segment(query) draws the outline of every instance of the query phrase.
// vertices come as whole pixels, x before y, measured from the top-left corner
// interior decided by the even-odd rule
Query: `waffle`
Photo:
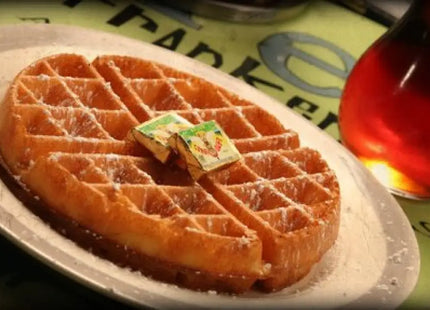
[[[1,154],[10,171],[32,193],[38,196],[48,209],[83,228],[91,235],[99,236],[125,252],[123,262],[152,277],[193,289],[241,293],[253,287],[267,292],[280,290],[304,277],[336,240],[339,224],[339,189],[336,177],[316,150],[300,146],[298,134],[284,127],[276,118],[258,106],[202,79],[154,62],[123,56],[99,56],[91,64],[83,56],[72,54],[59,54],[39,60],[23,70],[14,80],[0,108]],[[183,170],[173,165],[165,165],[156,160],[148,150],[127,138],[127,132],[134,126],[172,110],[194,124],[216,119],[242,155],[242,159],[226,168],[209,173],[196,182]],[[90,247],[98,248],[96,237]]]

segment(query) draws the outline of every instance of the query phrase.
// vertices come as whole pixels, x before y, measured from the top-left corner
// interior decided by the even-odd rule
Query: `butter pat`
[[[169,139],[170,145],[175,149],[186,164],[188,170],[191,176],[196,180],[208,172],[215,170],[239,160],[242,157],[232,142],[217,123],[213,120],[199,124],[187,129],[179,131]]]
[[[180,131],[193,126],[190,122],[175,113],[168,113],[152,119],[133,128],[130,132],[133,138],[152,152],[157,159],[164,163],[168,161],[173,151],[167,140],[174,134]]]

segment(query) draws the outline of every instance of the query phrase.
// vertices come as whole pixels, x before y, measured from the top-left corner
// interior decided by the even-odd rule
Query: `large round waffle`
[[[242,292],[254,285],[266,291],[279,290],[301,279],[333,244],[337,236],[339,225],[339,189],[336,177],[316,150],[300,147],[297,133],[284,127],[277,119],[260,107],[202,79],[150,61],[123,56],[100,56],[91,63],[79,55],[61,54],[42,59],[26,68],[15,78],[0,108],[0,147],[3,158],[12,173],[56,215],[76,223],[115,247],[120,247],[125,254],[119,260],[155,278],[196,289]],[[127,132],[133,127],[156,116],[173,111],[195,124],[208,120],[217,120],[244,158],[225,169],[212,172],[196,182],[184,170],[160,163],[143,147],[127,139]],[[91,247],[106,247],[106,242],[99,242],[93,237]]]

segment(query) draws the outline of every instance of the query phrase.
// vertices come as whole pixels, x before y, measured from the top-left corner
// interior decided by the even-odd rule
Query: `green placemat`
[[[263,91],[302,115],[338,140],[338,113],[339,99],[346,79],[355,62],[365,50],[382,34],[386,31],[385,27],[362,16],[325,1],[314,1],[298,16],[281,23],[266,25],[249,25],[224,22],[188,15],[153,4],[142,1],[123,2],[110,0],[92,1],[67,0],[54,2],[0,2],[0,24],[35,23],[71,24],[120,34],[167,48],[197,59],[241,79]],[[430,284],[430,215],[426,211],[430,206],[430,202],[415,202],[402,199],[398,199],[416,231],[421,253],[421,272],[417,287],[402,307],[430,307],[430,300],[426,289]]]

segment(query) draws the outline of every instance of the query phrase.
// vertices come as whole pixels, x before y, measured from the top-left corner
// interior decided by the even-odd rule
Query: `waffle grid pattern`
[[[242,253],[237,249],[261,243],[260,248],[254,247],[254,256],[261,255],[263,259],[252,267],[260,272],[248,272],[248,286],[258,278],[264,290],[277,290],[302,278],[335,240],[337,234],[338,186],[334,174],[316,151],[299,147],[299,139],[294,131],[285,129],[277,119],[259,107],[208,82],[159,64],[129,57],[101,56],[90,65],[85,58],[77,55],[61,55],[44,59],[25,69],[18,77],[11,93],[13,105],[8,107],[17,120],[14,130],[23,132],[21,141],[11,140],[11,145],[20,151],[13,154],[2,149],[3,155],[14,173],[28,174],[23,181],[31,184],[49,167],[72,178],[76,184],[83,184],[79,190],[89,193],[96,191],[113,203],[121,200],[133,212],[155,221],[175,222],[184,230],[202,233],[213,238],[217,237],[236,245],[237,256],[249,255],[250,251]],[[128,130],[140,123],[167,112],[175,112],[195,124],[213,119],[218,122],[243,155],[244,159],[223,170],[212,172],[197,184],[181,169],[160,164],[145,150],[126,138]],[[322,236],[327,229],[327,245],[316,250],[303,269],[298,268],[301,263],[300,257],[290,258],[291,240],[297,231],[306,231],[310,226],[317,231],[313,235]],[[35,186],[34,191],[44,191]],[[302,252],[304,256],[313,249]],[[36,162],[45,161],[48,166]],[[256,259],[251,255],[248,260]]]

